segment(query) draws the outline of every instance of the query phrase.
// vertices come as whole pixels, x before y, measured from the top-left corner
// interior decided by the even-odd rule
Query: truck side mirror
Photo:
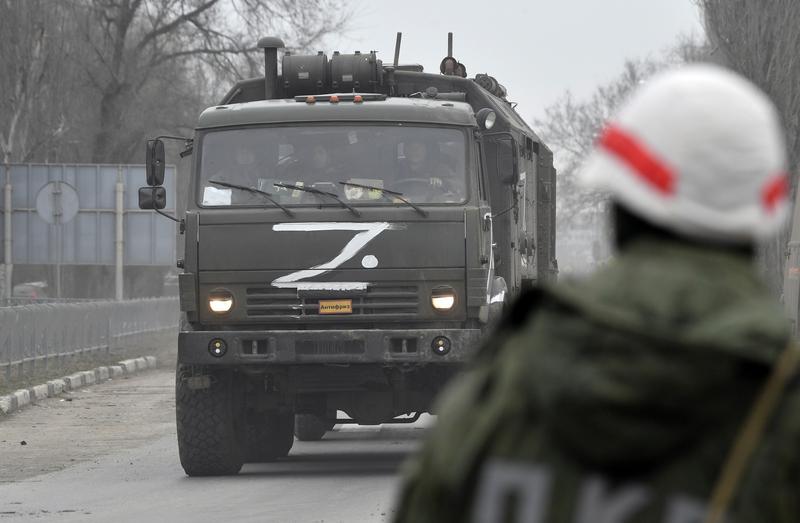
[[[147,140],[146,151],[146,174],[147,184],[154,187],[163,185],[165,174],[165,153],[163,141],[159,139]],[[141,189],[140,191],[140,203],[141,201]]]
[[[139,188],[138,195],[140,209],[151,210],[160,210],[166,208],[166,189],[162,186],[155,187],[145,187]]]

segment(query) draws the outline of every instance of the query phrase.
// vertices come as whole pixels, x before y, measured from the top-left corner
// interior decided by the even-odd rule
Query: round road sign
[[[72,186],[64,182],[54,181],[43,186],[36,196],[36,209],[39,216],[48,223],[53,224],[62,224],[70,221],[77,215],[79,208],[79,201],[77,192]]]

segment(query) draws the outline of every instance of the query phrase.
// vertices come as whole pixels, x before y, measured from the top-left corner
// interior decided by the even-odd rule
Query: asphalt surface
[[[131,378],[107,382],[32,406],[0,420],[0,521],[167,521],[350,522],[390,520],[397,483],[397,470],[406,456],[416,448],[431,418],[423,419],[413,425],[387,425],[375,427],[339,426],[319,442],[296,442],[287,459],[274,463],[245,465],[239,476],[218,478],[186,478],[178,462],[174,423],[173,372],[168,370],[156,370]]]

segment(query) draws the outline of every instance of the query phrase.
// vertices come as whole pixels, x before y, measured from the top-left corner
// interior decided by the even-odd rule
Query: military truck
[[[393,64],[384,64],[374,53],[298,55],[285,52],[278,72],[279,38],[264,38],[265,77],[239,81],[218,105],[203,111],[184,154],[192,154],[191,179],[177,190],[186,192],[186,214],[178,219],[185,249],[178,281],[183,320],[180,332],[176,391],[177,431],[182,467],[190,476],[236,474],[244,462],[262,462],[286,456],[295,440],[317,440],[336,423],[412,422],[431,409],[432,398],[474,352],[477,341],[520,289],[555,277],[555,176],[551,152],[507,102],[505,88],[485,73],[467,79],[465,66],[452,57],[452,38],[438,75],[424,72],[421,66],[399,64],[400,34]],[[163,187],[164,141],[158,139],[147,142],[148,186],[139,190],[140,207],[162,212],[166,195]]]

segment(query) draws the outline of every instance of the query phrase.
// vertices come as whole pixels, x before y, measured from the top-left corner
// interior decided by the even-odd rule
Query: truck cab
[[[289,453],[294,435],[303,440],[319,439],[337,422],[372,424],[413,421],[430,410],[433,398],[475,351],[479,341],[519,289],[556,277],[554,235],[555,175],[549,150],[514,111],[497,86],[452,74],[426,74],[414,66],[384,66],[373,54],[286,56],[279,76],[275,56],[283,42],[263,38],[266,60],[266,78],[240,81],[220,103],[201,113],[191,145],[192,163],[190,182],[181,188],[187,206],[180,226],[185,247],[179,282],[183,320],[179,337],[176,401],[180,458],[188,475],[235,474],[244,462],[277,459]],[[153,140],[148,146],[149,186],[140,190],[141,207],[158,209],[164,193],[157,176],[163,162],[163,144]]]

